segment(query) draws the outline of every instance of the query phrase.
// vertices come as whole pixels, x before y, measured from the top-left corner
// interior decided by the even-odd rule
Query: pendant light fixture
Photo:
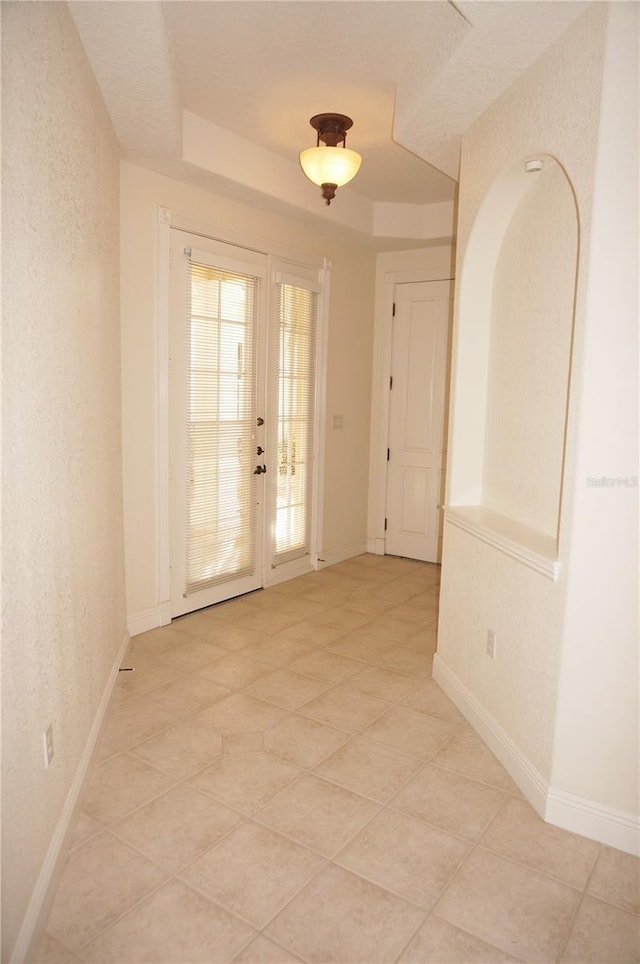
[[[349,182],[358,172],[361,162],[361,156],[356,152],[346,148],[346,133],[352,126],[353,120],[345,115],[334,113],[321,113],[310,118],[310,125],[317,130],[317,146],[300,152],[300,163],[303,171],[307,178],[322,188],[322,194],[328,206],[335,195],[337,188]],[[325,146],[320,146],[321,140]]]

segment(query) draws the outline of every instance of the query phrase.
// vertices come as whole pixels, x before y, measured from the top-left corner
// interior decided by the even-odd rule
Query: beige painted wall
[[[130,622],[158,605],[156,513],[156,305],[157,209],[159,205],[183,216],[309,254],[329,257],[331,265],[326,418],[326,461],[323,548],[327,553],[357,543],[364,545],[366,530],[375,268],[375,254],[366,249],[341,243],[313,227],[225,199],[211,192],[123,163],[121,169],[121,268],[123,391],[125,533],[128,611]],[[331,430],[331,415],[342,414],[344,429]]]
[[[637,446],[637,375],[637,300],[634,307],[629,259],[637,248],[630,222],[635,219],[637,138],[630,108],[613,136],[609,130],[617,113],[616,96],[603,100],[603,64],[608,31],[616,18],[637,19],[637,5],[595,4],[478,121],[463,139],[459,210],[457,284],[463,280],[465,255],[473,223],[495,179],[517,160],[549,153],[559,161],[571,182],[578,210],[580,245],[569,415],[559,538],[560,577],[556,584],[449,524],[445,530],[438,654],[441,674],[454,682],[500,740],[506,754],[542,793],[536,802],[557,822],[629,849],[633,844],[633,823],[637,818],[637,599],[637,512],[635,499],[622,491],[608,500],[586,490],[586,472],[617,475],[630,465]],[[465,493],[465,446],[474,447],[465,413],[476,400],[478,385],[461,375],[471,305],[458,304],[455,326],[453,406],[448,495]],[[605,311],[607,276],[612,260],[623,267],[620,314]],[[637,91],[629,51],[616,91],[623,103]],[[627,23],[607,52],[607,70],[620,61],[620,47],[631,26]],[[487,628],[497,630],[497,658],[493,662],[484,655]],[[621,234],[611,221],[624,209],[632,212]],[[614,190],[615,201],[607,206],[597,202],[600,182],[606,198]],[[589,820],[581,822],[581,800],[588,802]],[[593,419],[605,396],[607,417]],[[608,811],[624,813],[624,821],[608,820]],[[613,190],[622,170],[628,179]],[[602,680],[607,687],[606,699],[598,692]],[[563,806],[548,807],[553,795]]]
[[[481,372],[462,371],[461,358],[472,346],[481,313],[471,291],[459,291],[470,271],[464,260],[474,222],[496,180],[518,160],[550,153],[562,164],[574,187],[580,222],[581,250],[575,326],[574,377],[579,369],[584,326],[584,301],[597,140],[604,20],[602,9],[597,7],[581,18],[480,118],[463,139],[460,180],[453,365],[447,503],[461,504],[460,494],[465,492],[466,451],[477,447],[479,431],[473,420],[483,405]],[[528,764],[541,784],[550,779],[566,581],[563,574],[557,584],[470,535],[445,523],[437,662],[472,695],[481,711]],[[485,650],[488,629],[497,633],[497,659],[488,660]],[[579,409],[575,399],[569,434],[574,439]],[[566,540],[560,539],[560,557],[566,572]],[[575,460],[569,455],[566,471],[571,478]],[[509,256],[517,262],[517,251]]]
[[[584,326],[584,301],[600,92],[604,16],[598,7],[576,22],[476,123],[463,139],[460,179],[453,364],[447,502],[458,504],[465,489],[465,448],[476,448],[480,430],[471,420],[482,403],[480,373],[477,382],[461,369],[461,358],[470,346],[476,310],[473,298],[458,290],[465,281],[465,256],[473,224],[496,179],[518,159],[552,153],[565,168],[576,192],[582,243],[577,304],[575,365],[579,365]],[[565,590],[565,578],[555,584],[492,547],[478,544],[473,536],[445,524],[438,660],[468,689],[490,719],[507,735],[544,781],[550,779]],[[497,632],[497,659],[491,662],[484,653],[488,628]],[[561,558],[566,567],[565,542],[561,542]]]
[[[631,813],[635,818],[635,846],[640,853],[640,820],[639,594],[638,521],[639,413],[639,303],[638,280],[639,246],[639,76],[640,8],[637,3],[609,5],[595,186],[581,381],[581,403],[572,491],[567,495],[569,560],[552,779],[557,795],[550,808],[550,817],[561,819],[562,793],[596,801],[625,827]],[[616,482],[603,487],[592,484],[591,479],[603,477]]]
[[[65,3],[2,3],[3,103],[3,572],[2,673],[3,959],[8,961],[26,917],[33,924],[39,907],[28,906],[52,845],[111,672],[125,638],[120,439],[120,359],[118,297],[118,148],[104,107]],[[53,724],[55,754],[49,770],[44,767],[43,730]]]

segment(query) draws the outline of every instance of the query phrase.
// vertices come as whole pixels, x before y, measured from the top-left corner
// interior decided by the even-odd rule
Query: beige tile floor
[[[396,558],[367,555],[195,614],[133,639],[127,661],[136,672],[123,674],[96,757],[87,794],[39,954],[38,963],[275,964],[310,962],[470,964],[474,962],[638,962],[638,861],[622,853],[542,823],[511,780],[431,677],[438,607],[439,567]]]

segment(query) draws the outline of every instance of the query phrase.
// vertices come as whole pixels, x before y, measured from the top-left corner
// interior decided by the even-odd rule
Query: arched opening
[[[453,397],[453,431],[448,503],[453,506],[479,506],[557,543],[563,470],[574,313],[579,230],[576,205],[571,185],[562,167],[553,157],[537,155],[533,165],[522,159],[497,179],[486,198],[471,232],[461,274],[457,318],[457,359]]]

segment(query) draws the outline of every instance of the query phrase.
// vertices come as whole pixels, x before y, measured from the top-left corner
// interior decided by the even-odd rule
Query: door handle
[[[266,473],[267,469],[266,470],[266,465],[257,465],[253,473],[253,474],[258,475],[265,473]]]
[[[257,425],[260,426],[264,425],[264,419],[261,417],[257,417]]]

